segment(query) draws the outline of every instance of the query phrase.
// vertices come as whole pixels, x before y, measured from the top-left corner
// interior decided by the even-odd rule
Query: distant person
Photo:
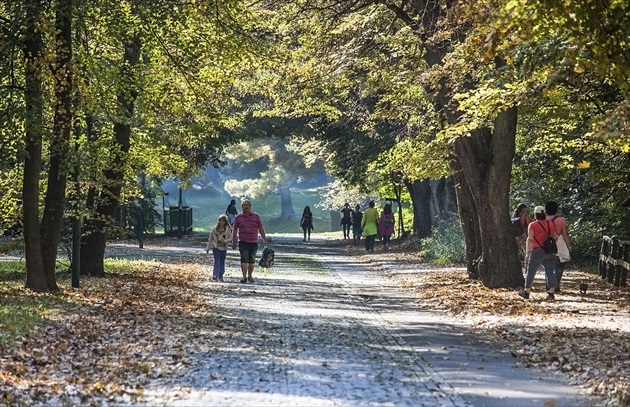
[[[221,214],[217,219],[217,223],[213,228],[209,235],[206,250],[207,254],[211,248],[212,249],[214,260],[212,281],[224,282],[223,278],[225,271],[225,263],[228,245],[232,238],[232,229],[225,214]]]
[[[236,207],[236,200],[232,199],[225,212],[227,218],[230,225],[233,225],[235,218],[238,213],[238,211]]]
[[[516,237],[517,244],[522,255],[523,260],[525,256],[525,248],[526,244],[528,227],[531,222],[531,220],[527,211],[527,205],[524,203],[519,203],[517,207],[514,211],[512,215],[512,220],[518,219],[519,232]]]
[[[349,203],[346,202],[344,207],[341,211],[342,217],[341,221],[341,225],[343,229],[344,237],[344,239],[349,239],[350,237],[350,230],[352,223],[351,216],[352,210],[350,207]]]
[[[556,243],[558,247],[558,254],[556,257],[556,264],[554,268],[554,274],[556,282],[556,293],[560,291],[560,283],[563,275],[565,263],[569,262],[570,258],[571,241],[568,230],[565,218],[557,215],[558,205],[555,201],[550,201],[546,203],[545,208],[547,215],[546,219],[552,222],[555,226],[558,237]]]
[[[361,235],[362,231],[362,222],[363,214],[361,211],[360,205],[356,205],[351,217],[352,217],[353,241],[354,246],[356,246],[360,240]]]
[[[376,237],[378,232],[377,225],[379,216],[378,211],[375,207],[375,203],[372,199],[367,206],[369,206],[366,210],[363,215],[362,224],[362,236],[365,237],[365,246],[366,252],[374,252],[374,246]]]
[[[264,246],[268,246],[268,241],[259,215],[251,210],[252,205],[250,200],[244,199],[241,204],[242,208],[242,212],[237,215],[233,224],[232,247],[236,249],[238,240],[238,247],[240,254],[241,269],[243,277],[240,282],[243,283],[249,282],[253,284],[254,280],[252,274],[254,269],[258,246],[258,233],[263,239]]]
[[[395,226],[395,221],[394,216],[391,209],[391,204],[387,203],[381,213],[378,223],[380,234],[382,236],[383,248],[384,250],[388,250],[391,239],[392,234],[394,234]]]
[[[305,206],[300,223],[300,225],[303,229],[304,237],[303,241],[310,241],[310,235],[312,230],[314,230],[313,225],[313,215],[311,211],[309,206]]]
[[[547,253],[543,250],[542,246],[549,236],[557,241],[557,235],[555,225],[546,219],[545,207],[541,206],[535,206],[534,213],[536,220],[529,224],[526,245],[526,254],[525,261],[527,273],[524,288],[519,291],[519,295],[525,299],[529,298],[531,289],[537,271],[542,264],[544,268],[548,287],[548,293],[547,300],[555,300],[555,280],[554,269],[556,262],[556,255],[551,253]]]

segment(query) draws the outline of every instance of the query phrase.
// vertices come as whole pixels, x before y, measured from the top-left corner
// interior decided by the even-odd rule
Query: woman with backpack
[[[554,223],[546,219],[545,207],[541,206],[535,206],[534,213],[536,220],[529,224],[526,245],[526,254],[525,261],[527,273],[524,288],[519,291],[519,295],[525,299],[529,298],[532,285],[537,271],[542,264],[544,268],[546,276],[548,288],[548,294],[547,299],[551,301],[555,299],[555,295],[556,281],[554,273],[554,269],[556,262],[556,254],[552,249],[547,249],[548,239],[556,241],[558,237]],[[550,244],[555,247],[555,243]]]
[[[379,226],[379,231],[382,238],[383,246],[384,250],[388,250],[392,234],[394,234],[395,227],[395,223],[394,216],[391,209],[391,204],[387,203],[384,207],[383,211],[381,212],[378,224]]]
[[[306,242],[308,237],[308,241],[310,241],[310,235],[312,230],[314,230],[313,225],[313,215],[311,211],[309,206],[305,206],[300,224],[303,230],[304,236],[303,242]]]

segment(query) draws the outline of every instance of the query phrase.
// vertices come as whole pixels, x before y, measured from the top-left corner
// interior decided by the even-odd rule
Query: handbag
[[[557,255],[558,251],[558,248],[556,242],[550,235],[548,231],[544,228],[540,222],[538,222],[546,233],[547,233],[547,238],[543,244],[542,244],[537,240],[535,236],[534,235],[534,240],[539,244],[545,253]]]
[[[570,261],[571,257],[570,256],[570,252],[566,243],[563,237],[563,235],[559,235],[557,241],[556,239],[557,251],[557,255],[559,258],[560,262],[564,263]]]

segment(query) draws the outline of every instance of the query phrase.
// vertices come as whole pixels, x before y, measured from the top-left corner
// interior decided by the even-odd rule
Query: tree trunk
[[[290,188],[285,186],[283,186],[278,188],[280,196],[281,204],[281,219],[287,219],[285,220],[293,219],[297,216],[292,206],[292,198]]]
[[[458,207],[467,245],[467,262],[469,268],[476,263],[478,273],[486,287],[514,287],[522,285],[523,279],[515,241],[510,233],[509,226],[509,190],[512,161],[515,149],[517,109],[514,107],[501,112],[495,120],[494,129],[480,128],[472,131],[470,136],[457,138],[453,144],[455,154],[457,161],[456,167],[461,167],[456,188]],[[443,3],[437,0],[410,2],[417,20],[404,14],[401,9],[391,3],[384,3],[393,11],[426,39],[431,37],[440,29],[438,24],[448,11],[449,3],[443,9]],[[425,43],[424,59],[429,66],[442,65],[444,58],[456,43],[461,42],[465,33],[460,32],[451,37]],[[442,79],[434,100],[437,111],[442,113],[448,123],[457,123],[461,115],[446,80]],[[474,244],[474,248],[469,248],[468,244]]]
[[[124,181],[124,166],[130,147],[131,121],[134,111],[134,104],[137,94],[133,72],[133,67],[139,63],[141,44],[139,39],[136,35],[129,43],[125,44],[125,51],[121,70],[122,88],[119,92],[118,99],[121,115],[120,119],[114,123],[114,133],[116,144],[113,150],[117,152],[109,170],[104,171],[106,182],[96,200],[97,204],[95,217],[86,222],[86,233],[83,243],[81,261],[81,267],[82,273],[94,276],[104,276],[104,261],[106,244],[110,229],[113,225],[115,213],[119,203],[120,195]]]
[[[42,163],[43,113],[42,86],[41,79],[42,49],[43,45],[41,33],[38,26],[43,6],[39,0],[25,1],[26,22],[24,50],[25,66],[25,108],[26,112],[25,125],[25,132],[26,138],[25,145],[26,157],[24,163],[24,172],[22,196],[23,214],[23,225],[25,245],[26,275],[25,287],[36,291],[47,291],[49,287],[42,256],[42,251],[39,218],[39,180]]]
[[[413,231],[414,235],[420,238],[424,238],[430,236],[432,231],[432,219],[430,207],[431,194],[430,183],[428,180],[416,180],[411,183],[405,183],[410,194],[411,198],[414,217],[413,220]]]
[[[475,215],[474,202],[470,190],[464,180],[463,172],[459,164],[457,158],[451,162],[454,170],[455,191],[456,193],[458,213],[465,243],[466,259],[467,270],[470,278],[479,279],[480,277],[478,269],[478,264],[482,257],[480,229],[477,224],[478,219]]]
[[[515,143],[517,108],[513,107],[499,113],[494,123],[494,134],[488,128],[476,129],[470,137],[459,137],[454,144],[454,150],[462,169],[463,179],[462,188],[469,188],[470,196],[465,204],[477,219],[476,225],[481,243],[481,257],[478,264],[478,273],[484,285],[492,288],[521,286],[524,281],[515,240],[511,234],[509,226],[509,189],[511,174],[511,166],[515,149]]]
[[[64,211],[67,181],[67,163],[72,122],[72,90],[73,79],[71,63],[72,59],[71,29],[72,9],[72,0],[59,0],[57,4],[56,17],[56,46],[55,87],[54,133],[50,148],[50,159],[48,173],[48,182],[41,225],[42,252],[44,268],[46,272],[49,289],[57,289],[55,270],[59,243],[63,227]]]
[[[439,222],[447,221],[457,210],[455,194],[451,178],[443,178],[438,180],[431,180],[430,183],[431,198],[430,203],[432,217]]]

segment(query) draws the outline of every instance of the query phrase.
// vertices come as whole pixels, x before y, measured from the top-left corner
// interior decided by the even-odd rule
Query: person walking
[[[212,280],[214,281],[223,282],[223,278],[225,271],[225,262],[227,253],[228,245],[232,237],[232,229],[225,214],[221,214],[217,219],[217,223],[213,228],[209,235],[206,250],[206,254],[212,249],[214,260]]]
[[[362,223],[363,213],[361,212],[360,205],[356,205],[354,210],[351,215],[352,219],[353,239],[353,243],[355,247],[360,240],[362,231]]]
[[[341,211],[342,217],[341,221],[341,225],[343,229],[344,237],[344,239],[349,239],[350,237],[350,230],[352,223],[351,216],[352,210],[350,207],[349,203],[346,202],[343,209]]]
[[[394,216],[391,209],[391,204],[387,203],[384,208],[380,215],[378,222],[379,232],[382,237],[383,247],[384,250],[388,250],[392,235],[395,229],[395,221]]]
[[[268,246],[268,242],[262,222],[259,215],[252,211],[252,204],[250,200],[246,199],[241,202],[242,212],[237,214],[233,225],[232,242],[232,247],[236,250],[238,241],[238,247],[240,254],[241,269],[243,277],[240,282],[243,283],[249,282],[253,284],[254,280],[252,276],[255,264],[255,260],[258,248],[258,233],[263,239],[264,246]]]
[[[304,235],[303,241],[310,241],[311,230],[314,230],[313,225],[313,215],[310,209],[310,206],[305,206],[300,223],[301,228],[302,227]]]
[[[527,205],[524,203],[519,203],[517,207],[514,211],[512,215],[512,223],[517,222],[517,225],[521,227],[518,229],[519,233],[517,233],[516,240],[519,250],[520,256],[523,261],[525,257],[525,249],[527,237],[528,227],[531,222],[531,220],[527,211]]]
[[[235,218],[238,213],[238,211],[236,207],[236,200],[232,199],[225,212],[227,218],[230,225],[233,225]]]
[[[535,206],[534,213],[536,220],[529,224],[526,245],[526,254],[525,261],[527,273],[524,287],[519,291],[519,295],[525,299],[529,298],[536,273],[542,264],[544,268],[548,287],[548,292],[547,300],[555,300],[555,282],[554,269],[556,262],[556,255],[552,253],[546,253],[542,247],[543,243],[550,237],[557,241],[557,235],[555,225],[546,219],[545,207],[541,206]]]
[[[365,237],[365,246],[366,252],[374,252],[374,244],[378,232],[377,226],[379,214],[372,199],[369,203],[367,208],[363,215],[362,224],[362,236]]]
[[[545,204],[545,210],[547,215],[546,219],[553,223],[556,229],[558,236],[556,243],[558,247],[558,253],[556,257],[556,263],[554,269],[554,273],[556,284],[555,293],[560,292],[560,285],[565,267],[565,263],[569,262],[570,258],[571,241],[568,230],[565,218],[557,215],[558,205],[555,201],[550,201]]]

